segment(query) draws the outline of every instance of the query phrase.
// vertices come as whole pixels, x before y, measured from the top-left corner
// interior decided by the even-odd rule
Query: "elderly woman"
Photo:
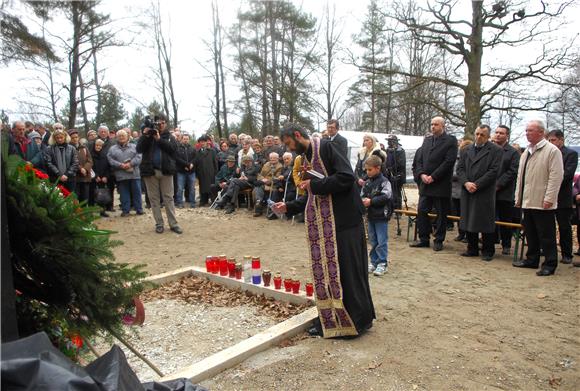
[[[112,146],[107,153],[107,158],[110,166],[115,178],[120,196],[122,213],[121,217],[129,216],[132,202],[138,216],[143,214],[141,194],[141,187],[139,166],[143,156],[137,152],[134,144],[129,143],[129,135],[125,129],[120,129],[116,134],[117,144]]]
[[[77,150],[74,146],[70,145],[70,137],[66,131],[61,126],[59,127],[55,123],[54,130],[49,139],[49,145],[45,151],[45,161],[48,175],[52,181],[58,180],[59,183],[71,192],[75,192],[76,182],[76,175],[79,168],[79,164]]]
[[[360,150],[358,154],[358,158],[357,163],[355,170],[356,181],[358,186],[361,187],[363,186],[367,177],[364,164],[365,162],[373,153],[377,155],[381,158],[384,163],[386,157],[384,153],[380,148],[380,146],[372,135],[366,134],[363,137],[363,146]]]
[[[110,168],[106,153],[103,149],[105,142],[100,139],[95,139],[94,149],[92,154],[93,162],[93,169],[95,176],[92,180],[90,187],[89,198],[89,205],[95,205],[95,193],[97,189],[106,188],[110,174]],[[107,213],[103,210],[101,213],[101,217],[109,217]],[[107,205],[100,205],[103,206]]]
[[[79,164],[79,169],[76,178],[76,193],[79,201],[89,201],[89,196],[91,177],[91,173],[93,165],[93,160],[91,154],[86,146],[86,140],[83,138],[84,144],[79,138],[79,132],[75,129],[70,129],[68,133],[71,139],[70,144],[76,148]]]

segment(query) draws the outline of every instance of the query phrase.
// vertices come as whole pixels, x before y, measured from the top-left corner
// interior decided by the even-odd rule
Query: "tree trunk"
[[[278,102],[278,72],[277,63],[276,40],[276,18],[274,9],[275,3],[273,2],[266,2],[267,12],[267,20],[269,21],[270,35],[271,67],[272,89],[271,95],[272,111],[272,122],[269,131],[270,134],[273,129],[278,129],[279,125],[280,112]]]
[[[96,96],[97,104],[96,110],[95,123],[98,128],[101,122],[101,106],[102,104],[101,87],[98,74],[98,68],[96,52],[94,32],[91,32],[91,45],[93,45],[92,57],[93,61],[93,74],[96,92]]]
[[[481,116],[481,62],[483,51],[481,43],[482,42],[483,20],[483,2],[472,1],[472,30],[470,38],[470,52],[467,57],[468,75],[468,82],[465,91],[464,101],[465,107],[465,138],[473,139],[474,132],[480,122]]]
[[[218,47],[218,30],[218,22],[216,12],[216,6],[215,1],[212,1],[212,12],[213,34],[213,60],[214,64],[215,100],[215,120],[219,138],[223,137],[220,115],[220,109],[221,105],[220,98],[220,75],[219,70]]]
[[[250,93],[247,78],[246,76],[244,60],[241,43],[242,36],[241,31],[241,23],[238,23],[238,29],[237,46],[239,62],[239,73],[242,80],[242,85],[245,103],[246,106],[245,111],[251,132],[255,131],[255,123],[252,110],[250,98]]]
[[[80,100],[83,118],[84,127],[85,131],[85,135],[87,134],[90,126],[89,124],[87,111],[86,107],[85,96],[85,87],[81,72],[79,72],[79,80],[80,96]]]
[[[80,65],[79,50],[81,34],[82,20],[82,14],[80,10],[80,6],[78,2],[72,2],[71,7],[73,27],[73,41],[71,51],[69,54],[69,70],[70,74],[69,93],[69,116],[67,125],[69,129],[74,128],[77,114],[77,95],[78,79],[80,71]]]
[[[216,16],[218,32],[218,51],[219,71],[221,90],[222,109],[224,126],[224,135],[227,137],[229,134],[227,115],[227,105],[225,91],[225,81],[223,67],[223,62],[222,53],[223,47],[222,30],[221,23],[219,17],[219,10],[216,3]]]

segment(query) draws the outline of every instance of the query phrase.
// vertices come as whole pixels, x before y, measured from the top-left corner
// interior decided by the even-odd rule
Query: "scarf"
[[[64,175],[67,169],[66,160],[66,155],[67,145],[66,143],[64,144],[56,145],[56,151],[55,155],[57,166],[59,173],[59,175]]]
[[[359,335],[344,305],[342,298],[342,287],[340,281],[340,272],[337,249],[333,208],[331,195],[315,195],[309,190],[305,213],[305,217],[311,264],[311,268],[316,297],[316,303],[323,332],[324,338]],[[304,162],[314,170],[326,176],[328,175],[320,154],[320,138],[312,138],[312,160],[310,163],[304,154]]]

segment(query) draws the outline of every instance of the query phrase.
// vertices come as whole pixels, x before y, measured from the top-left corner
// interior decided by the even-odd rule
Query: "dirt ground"
[[[402,221],[403,236],[397,236],[393,220],[389,230],[389,272],[383,277],[369,276],[377,317],[374,326],[366,335],[354,340],[327,340],[302,336],[258,355],[202,384],[211,389],[230,390],[289,389],[330,390],[364,389],[371,390],[576,390],[580,389],[580,269],[560,264],[555,276],[539,278],[533,270],[512,268],[511,257],[498,255],[489,264],[476,258],[464,259],[458,255],[466,245],[452,241],[457,232],[449,232],[443,252],[435,253],[430,249],[410,249],[405,237],[406,221]],[[177,235],[168,230],[162,235],[156,234],[150,209],[145,216],[118,217],[119,212],[99,222],[99,226],[117,231],[114,237],[125,243],[114,251],[118,262],[143,263],[151,275],[190,265],[204,266],[205,255],[224,253],[239,260],[245,255],[259,255],[264,268],[305,281],[310,280],[304,224],[253,218],[249,211],[243,209],[229,216],[218,211],[203,209],[179,209],[176,214],[185,234]]]

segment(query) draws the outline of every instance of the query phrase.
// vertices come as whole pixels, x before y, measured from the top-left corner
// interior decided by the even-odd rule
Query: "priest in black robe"
[[[327,140],[315,138],[311,139],[305,129],[295,124],[289,124],[281,131],[281,138],[289,150],[303,155],[304,173],[300,187],[308,191],[308,197],[301,197],[294,201],[277,203],[272,207],[275,213],[286,213],[290,216],[306,211],[308,217],[306,224],[319,317],[319,322],[314,322],[318,332],[326,338],[337,337],[356,337],[371,327],[375,314],[368,279],[368,257],[363,221],[364,207],[356,187],[354,174],[348,161],[335,144]]]

